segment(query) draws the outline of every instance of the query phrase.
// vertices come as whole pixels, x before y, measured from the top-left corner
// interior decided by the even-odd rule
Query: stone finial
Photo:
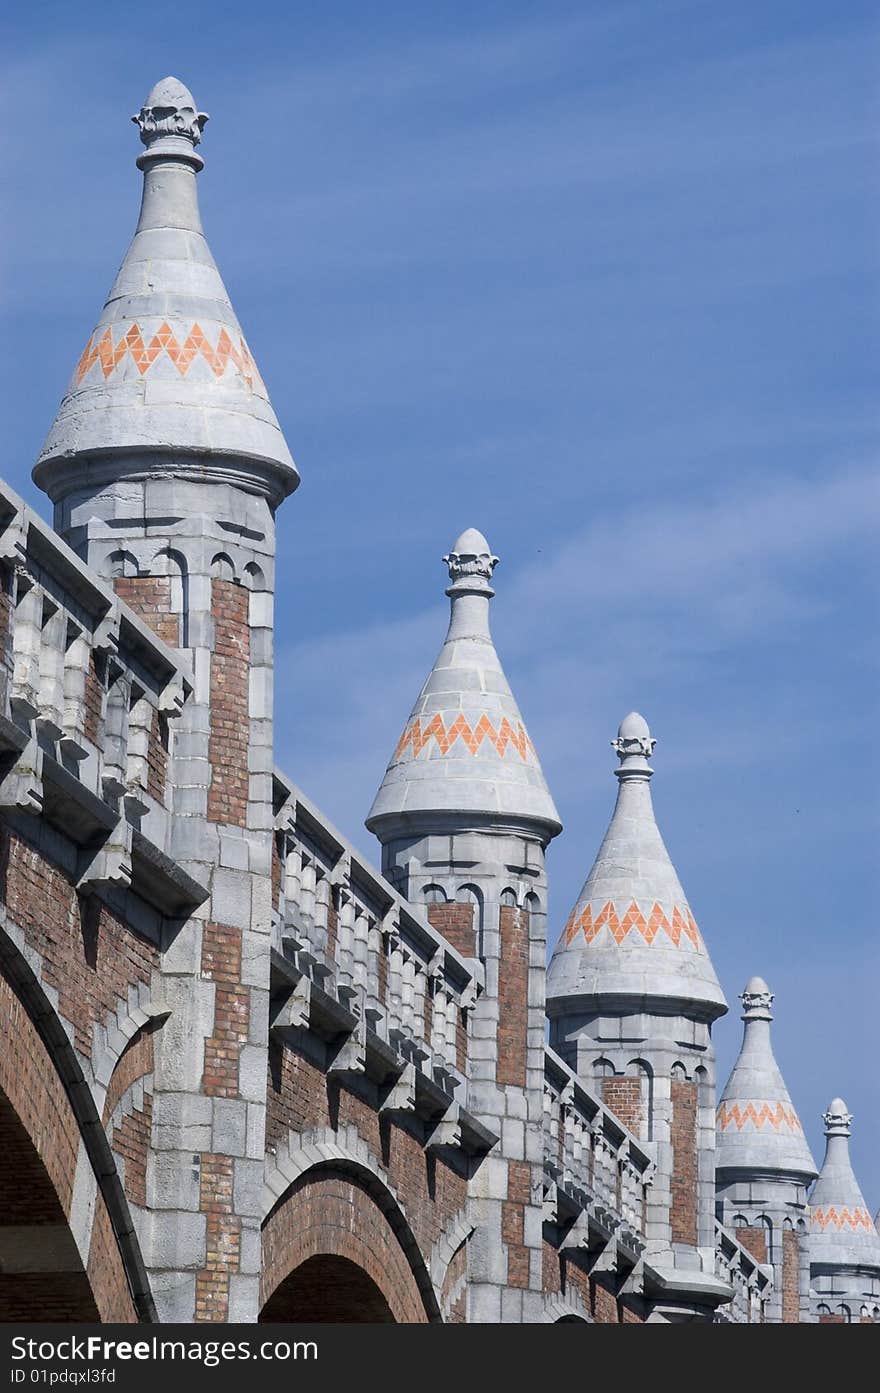
[[[765,981],[760,977],[754,976],[749,981],[740,996],[743,1006],[743,1012],[742,1019],[747,1021],[761,1019],[768,1021],[772,1019],[771,1006],[775,996],[769,989]]]
[[[853,1118],[842,1098],[837,1097],[832,1100],[823,1116],[826,1136],[838,1136],[849,1137],[851,1133],[851,1125]]]
[[[631,712],[621,723],[616,738],[610,742],[621,762],[621,767],[614,772],[620,777],[632,773],[646,774],[650,775],[652,771],[647,763],[657,742],[651,735],[647,722],[638,712]]]
[[[141,169],[148,160],[161,157],[182,157],[200,169],[203,164],[201,157],[195,154],[195,147],[200,143],[202,131],[209,118],[206,113],[198,111],[192,93],[175,77],[166,77],[154,86],[140,111],[131,118],[139,127],[140,138],[147,151],[136,162]]]
[[[490,595],[494,594],[489,583],[500,558],[492,553],[484,536],[477,529],[469,528],[460,535],[450,552],[443,559],[447,566],[452,584],[446,593],[451,594],[469,590]]]

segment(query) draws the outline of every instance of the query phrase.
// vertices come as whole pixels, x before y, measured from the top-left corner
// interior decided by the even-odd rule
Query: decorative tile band
[[[734,1125],[740,1132],[747,1124],[760,1131],[765,1125],[778,1132],[782,1126],[793,1132],[802,1134],[803,1128],[793,1107],[781,1103],[757,1102],[751,1102],[735,1103],[721,1102],[717,1112],[718,1123],[722,1131]]]
[[[562,936],[566,946],[570,945],[578,933],[582,932],[587,943],[591,943],[606,925],[619,946],[633,929],[638,930],[646,944],[652,946],[661,928],[678,949],[681,945],[682,934],[688,939],[696,951],[705,952],[698,928],[689,908],[673,907],[671,921],[656,902],[647,920],[633,900],[623,915],[619,915],[613,902],[608,901],[595,916],[589,903],[578,916],[576,906],[566,923]]]
[[[845,1227],[854,1230],[863,1229],[873,1236],[877,1232],[868,1210],[860,1207],[852,1208],[831,1206],[827,1208],[817,1207],[811,1209],[811,1224],[823,1231],[828,1227],[841,1231]]]
[[[530,753],[536,759],[534,748],[521,721],[515,730],[507,718],[503,717],[497,730],[486,714],[482,714],[473,728],[464,715],[460,713],[447,729],[442,716],[438,713],[425,723],[417,717],[404,731],[395,750],[393,760],[398,761],[409,745],[415,759],[433,738],[444,756],[459,739],[473,757],[477,754],[484,740],[489,740],[501,758],[510,746],[525,763]]]
[[[259,373],[244,340],[240,337],[240,347],[236,348],[225,328],[221,328],[215,349],[210,343],[198,323],[193,323],[182,345],[167,322],[163,322],[149,342],[145,343],[138,324],[133,323],[115,345],[109,325],[97,341],[94,333],[89,340],[74,371],[75,386],[79,386],[95,363],[99,363],[106,381],[129,353],[140,374],[144,375],[163,351],[176,366],[181,376],[185,376],[193,360],[200,355],[208,364],[217,377],[222,377],[229,362],[233,363],[250,388],[265,392]]]

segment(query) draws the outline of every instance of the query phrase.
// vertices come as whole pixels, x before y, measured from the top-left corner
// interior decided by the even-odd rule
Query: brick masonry
[[[784,1229],[782,1233],[782,1323],[798,1323],[800,1318],[799,1311],[800,1298],[799,1285],[799,1240],[797,1232],[793,1229]]]
[[[10,916],[23,929],[28,944],[43,958],[43,982],[58,991],[58,1008],[62,1017],[74,1026],[74,1046],[86,1059],[91,1057],[93,1025],[103,1026],[133,984],[148,983],[158,958],[157,946],[127,926],[108,906],[94,896],[80,897],[66,875],[18,834],[0,826],[0,898],[6,903]]]
[[[153,710],[148,746],[148,777],[147,792],[160,803],[164,803],[168,765],[168,722],[158,710]]]
[[[637,1077],[605,1077],[602,1081],[602,1100],[627,1128],[636,1136],[643,1135],[643,1111],[641,1079]]]
[[[172,599],[171,578],[167,576],[118,576],[113,579],[114,589],[119,597],[166,643],[174,649],[180,645],[180,619],[174,608]]]
[[[386,1173],[405,1211],[406,1221],[425,1261],[449,1224],[463,1211],[467,1186],[466,1179],[442,1160],[425,1151],[420,1138],[395,1121],[379,1117],[373,1100],[329,1081],[312,1061],[274,1041],[270,1042],[267,1143],[270,1148],[293,1133],[333,1127],[336,1131],[352,1126]]]
[[[195,1322],[227,1321],[229,1306],[229,1278],[239,1267],[241,1243],[241,1220],[234,1212],[233,1175],[233,1157],[225,1155],[203,1153],[200,1158],[200,1212],[207,1214],[206,1264],[196,1277]]]
[[[450,944],[464,957],[472,957],[476,955],[476,934],[474,922],[474,905],[469,903],[452,903],[428,905],[426,909],[427,917],[432,926],[445,937]]]
[[[208,923],[203,930],[201,976],[216,983],[215,996],[214,1031],[205,1043],[204,1091],[207,1095],[232,1098],[238,1095],[240,1053],[248,1037],[249,1013],[249,992],[241,982],[241,934],[236,930],[220,924]]]
[[[671,1234],[673,1242],[697,1245],[697,1086],[695,1082],[673,1078],[671,1082],[672,1117],[671,1132],[673,1167],[671,1182]]]
[[[70,1219],[80,1142],[79,1126],[60,1078],[29,1013],[5,977],[0,974],[0,1014],[8,1031],[7,1045],[0,1053],[0,1093],[7,1101],[1,1111],[3,1140],[15,1147],[16,1169],[11,1171],[8,1152],[4,1151],[5,1190],[0,1191],[2,1221],[26,1225]],[[0,1313],[4,1319],[110,1320],[133,1321],[135,1313],[125,1272],[101,1190],[97,1191],[86,1273],[16,1274],[14,1280],[0,1279]]]
[[[84,734],[93,745],[98,746],[103,719],[104,703],[104,684],[98,668],[98,660],[93,649],[89,656],[89,664],[86,676],[85,689],[85,711]]]
[[[246,827],[249,778],[249,670],[250,656],[249,593],[245,588],[225,579],[214,578],[211,585],[214,644],[211,659],[211,693],[209,759],[211,766],[211,782],[208,792],[208,821]]]
[[[498,993],[499,1001],[498,1051],[497,1084],[524,1087],[526,1082],[526,1054],[528,1011],[529,913],[511,906],[501,906],[499,913],[501,952]]]
[[[767,1230],[762,1227],[751,1227],[744,1226],[736,1228],[736,1239],[761,1263],[768,1262],[767,1251]]]
[[[321,1255],[332,1255],[355,1264],[379,1290],[395,1322],[424,1323],[428,1316],[413,1272],[393,1230],[374,1200],[353,1180],[342,1175],[319,1172],[305,1176],[283,1198],[265,1224],[262,1292],[265,1320],[302,1320],[303,1312],[284,1301],[283,1283],[302,1264]],[[328,1279],[320,1284],[318,1304],[322,1320],[352,1321],[360,1318],[345,1289],[336,1279],[340,1268],[327,1264]],[[311,1296],[314,1301],[317,1284],[313,1279]]]
[[[508,1165],[507,1184],[507,1199],[502,1205],[501,1232],[502,1240],[507,1247],[508,1283],[512,1287],[527,1288],[529,1284],[530,1249],[525,1242],[525,1210],[530,1198],[531,1166],[523,1161],[511,1160]]]

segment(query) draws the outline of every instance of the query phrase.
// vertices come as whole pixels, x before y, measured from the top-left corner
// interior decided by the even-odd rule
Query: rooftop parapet
[[[273,866],[273,1029],[279,1033],[307,1029],[327,1043],[327,1072],[369,1076],[384,1094],[383,1109],[413,1114],[425,1125],[430,1145],[454,1146],[476,1153],[487,1151],[498,1140],[467,1113],[468,1033],[471,1010],[482,985],[483,968],[475,959],[465,959],[430,924],[425,914],[405,901],[296,786],[276,772],[275,783],[276,827]]]
[[[166,855],[169,739],[171,727],[193,687],[187,661],[164,644],[9,487],[0,483],[0,806],[9,813],[45,819],[78,848],[76,882],[81,890],[103,886],[133,890],[164,915],[183,915],[205,899],[207,892]]]

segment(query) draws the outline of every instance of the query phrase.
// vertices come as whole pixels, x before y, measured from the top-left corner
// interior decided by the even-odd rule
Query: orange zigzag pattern
[[[765,1102],[758,1104],[750,1101],[744,1104],[722,1102],[718,1109],[718,1119],[721,1129],[725,1131],[732,1122],[739,1131],[750,1121],[758,1131],[767,1123],[775,1132],[784,1124],[789,1130],[801,1133],[803,1129],[795,1110],[780,1103],[772,1104]]]
[[[529,752],[534,755],[534,749],[521,721],[516,731],[504,716],[497,731],[485,712],[473,728],[463,714],[458,715],[447,730],[441,715],[437,714],[428,722],[423,725],[420,717],[404,730],[395,751],[394,759],[398,761],[408,744],[412,747],[413,757],[417,757],[431,739],[435,739],[443,755],[447,754],[455,741],[460,739],[472,755],[476,755],[484,740],[488,738],[500,757],[504,756],[509,745],[517,751],[522,760],[526,761]]]
[[[129,352],[140,374],[145,374],[161,353],[165,352],[177,368],[181,376],[185,376],[193,360],[200,354],[218,377],[222,377],[230,360],[253,390],[255,382],[262,388],[262,381],[243,338],[237,350],[225,328],[220,329],[216,349],[212,347],[198,323],[194,323],[182,346],[165,320],[159,328],[148,344],[144,343],[139,326],[134,322],[114,347],[111,328],[107,327],[96,343],[94,333],[90,338],[75,369],[74,376],[78,387],[95,362],[99,362],[105,381]]]
[[[607,926],[619,946],[634,927],[638,930],[647,944],[652,945],[661,927],[676,947],[680,947],[682,934],[686,936],[698,952],[704,951],[698,928],[690,910],[673,907],[671,923],[656,902],[647,921],[633,900],[622,918],[618,915],[613,902],[607,902],[594,918],[589,903],[578,917],[574,909],[563,931],[564,944],[569,945],[581,930],[588,944],[592,942],[603,927]]]
[[[870,1232],[875,1231],[870,1215],[866,1209],[859,1208],[851,1209],[847,1207],[837,1208],[833,1206],[826,1208],[812,1208],[811,1215],[812,1222],[823,1231],[829,1226],[841,1231],[845,1226],[854,1229],[863,1228]]]

